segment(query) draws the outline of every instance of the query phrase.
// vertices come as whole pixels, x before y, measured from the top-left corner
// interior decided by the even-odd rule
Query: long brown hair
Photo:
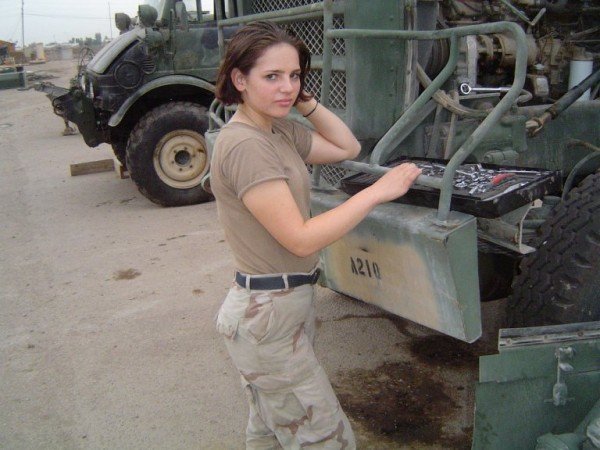
[[[257,21],[240,28],[234,35],[228,45],[225,56],[221,64],[217,78],[215,96],[226,105],[243,102],[241,94],[235,87],[231,79],[232,70],[237,68],[246,76],[253,67],[256,62],[270,46],[282,43],[287,43],[296,49],[298,53],[300,66],[300,91],[296,102],[309,100],[312,96],[304,93],[305,80],[310,68],[310,52],[302,40],[271,22],[263,21]]]

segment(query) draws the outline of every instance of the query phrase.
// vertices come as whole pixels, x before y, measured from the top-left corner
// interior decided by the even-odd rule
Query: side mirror
[[[118,30],[122,33],[123,33],[129,30],[131,26],[131,19],[127,14],[123,13],[116,13],[115,16],[115,24]]]

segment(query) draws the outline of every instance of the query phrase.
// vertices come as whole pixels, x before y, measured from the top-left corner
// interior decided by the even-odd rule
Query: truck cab
[[[201,180],[209,171],[209,160],[203,134],[208,126],[207,109],[213,99],[214,83],[219,62],[216,21],[214,15],[203,10],[201,1],[162,0],[152,4],[140,4],[137,17],[133,19],[122,13],[114,15],[121,34],[109,43],[88,61],[83,61],[69,90],[42,85],[41,90],[46,90],[51,96],[55,112],[78,126],[86,145],[95,147],[102,143],[109,143],[120,163],[125,166],[141,192],[152,201],[165,206],[175,206],[199,203],[210,200],[212,195],[201,187]]]

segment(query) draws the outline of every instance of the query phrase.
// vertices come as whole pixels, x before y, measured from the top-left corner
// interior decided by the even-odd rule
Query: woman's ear
[[[234,68],[231,73],[231,80],[235,87],[239,92],[243,92],[245,89],[245,77],[243,73],[238,69]]]

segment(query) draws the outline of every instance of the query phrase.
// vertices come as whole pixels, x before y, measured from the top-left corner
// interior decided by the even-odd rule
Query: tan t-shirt
[[[216,141],[211,164],[211,188],[216,198],[219,218],[236,261],[236,269],[244,273],[256,274],[310,272],[315,266],[319,257],[316,253],[308,257],[303,258],[296,256],[280,245],[254,217],[242,202],[243,195],[252,187],[262,182],[277,179],[285,180],[301,213],[305,220],[310,217],[310,184],[309,175],[304,162],[310,151],[312,140],[310,132],[306,127],[290,120],[282,119],[273,122],[273,133],[267,133],[259,129],[240,122],[229,122],[220,132]]]

